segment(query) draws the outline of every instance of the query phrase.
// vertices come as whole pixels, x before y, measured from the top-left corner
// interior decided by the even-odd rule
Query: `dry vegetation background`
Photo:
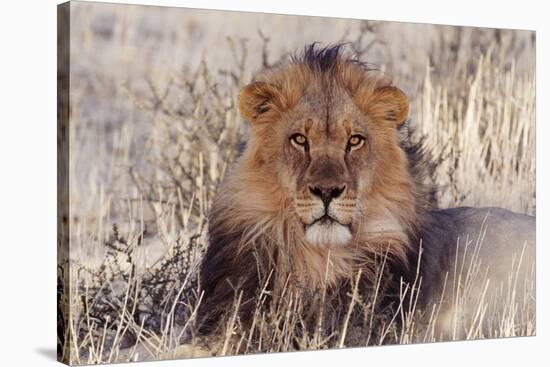
[[[411,97],[411,122],[417,137],[423,135],[439,163],[440,206],[497,206],[535,215],[535,117],[534,32],[352,20],[75,2],[71,3],[70,136],[70,268],[70,293],[60,293],[60,301],[69,305],[71,312],[61,329],[60,345],[64,358],[80,364],[142,359],[164,355],[183,340],[193,340],[193,313],[200,300],[196,283],[196,270],[206,245],[206,215],[217,185],[246,136],[246,126],[237,114],[235,105],[238,89],[249,81],[254,71],[272,64],[315,40],[325,45],[349,41],[349,51],[391,73],[395,82]],[[281,310],[281,316],[264,319],[258,329],[263,341],[259,346],[246,339],[227,339],[220,354],[350,346],[343,334],[302,335],[297,342],[287,326],[293,323],[285,318],[293,306]],[[489,333],[480,327],[487,317],[475,314],[466,331],[454,335],[473,338],[534,334],[534,314],[525,313],[518,317],[515,307]],[[388,327],[353,345],[443,340],[433,330],[416,326],[405,316],[400,331]],[[149,355],[137,355],[136,340],[143,344]]]

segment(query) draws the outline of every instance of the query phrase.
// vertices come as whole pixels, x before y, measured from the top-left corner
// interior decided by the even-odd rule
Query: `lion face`
[[[364,118],[349,96],[344,93],[337,95],[332,94],[330,102],[322,95],[307,95],[285,116],[286,136],[282,144],[282,152],[284,169],[291,181],[289,185],[296,215],[303,226],[307,242],[317,246],[341,246],[347,244],[351,239],[358,226],[357,218],[361,218],[361,199],[368,184],[370,174],[368,133]]]
[[[406,120],[408,112],[408,101],[405,95],[383,78],[369,78],[362,69],[353,64],[341,65],[335,64],[332,69],[313,68],[307,65],[294,64],[281,71],[265,74],[263,78],[245,87],[239,97],[240,112],[252,125],[252,134],[247,150],[258,172],[262,171],[267,183],[273,176],[278,178],[279,195],[287,198],[305,240],[312,246],[341,247],[352,244],[354,238],[364,237],[365,231],[388,233],[388,229],[401,231],[400,224],[387,206],[390,200],[399,201],[399,195],[394,195],[383,186],[394,185],[391,190],[404,190],[407,182],[403,153],[398,146],[396,127]]]

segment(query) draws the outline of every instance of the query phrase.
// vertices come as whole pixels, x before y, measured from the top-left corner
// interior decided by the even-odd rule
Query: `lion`
[[[249,137],[244,150],[226,176],[218,189],[209,214],[209,244],[202,262],[199,281],[204,297],[197,316],[199,334],[212,335],[221,330],[227,317],[232,317],[245,327],[251,323],[259,304],[263,307],[296,293],[323,295],[322,303],[334,305],[326,311],[341,314],[340,309],[354,289],[365,299],[369,294],[378,293],[377,310],[395,309],[403,303],[403,284],[415,289],[419,306],[445,298],[445,285],[459,258],[464,264],[470,258],[482,256],[485,265],[497,261],[509,264],[497,255],[520,251],[523,243],[523,267],[534,263],[534,218],[495,208],[469,208],[439,209],[435,198],[436,188],[432,179],[434,167],[421,141],[415,144],[406,132],[410,104],[405,93],[393,84],[387,75],[346,54],[341,45],[322,48],[313,43],[288,60],[260,72],[239,92],[238,103],[240,114],[249,124]],[[477,237],[482,230],[490,248],[463,257],[460,241]],[[507,267],[498,274],[504,279],[507,275]]]

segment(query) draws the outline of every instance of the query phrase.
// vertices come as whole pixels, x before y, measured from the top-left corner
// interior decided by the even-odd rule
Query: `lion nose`
[[[327,208],[332,200],[339,197],[345,190],[346,186],[344,184],[343,186],[321,187],[323,186],[309,187],[310,192],[315,196],[320,198],[324,204],[325,208]]]

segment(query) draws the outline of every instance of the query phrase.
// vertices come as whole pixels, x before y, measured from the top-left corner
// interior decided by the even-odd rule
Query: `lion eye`
[[[300,134],[297,133],[297,134],[292,135],[290,139],[292,143],[301,147],[303,147],[307,146],[307,139],[304,135]]]
[[[352,135],[348,141],[348,149],[350,150],[355,149],[359,149],[357,148],[361,147],[365,140],[365,138],[359,135]]]

